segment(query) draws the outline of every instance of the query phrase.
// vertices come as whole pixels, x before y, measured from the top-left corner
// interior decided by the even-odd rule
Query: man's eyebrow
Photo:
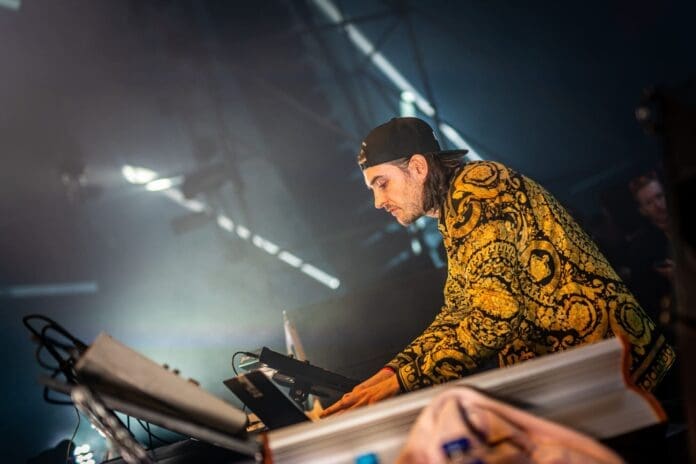
[[[379,180],[383,178],[383,176],[381,175],[377,175],[371,180],[368,186],[369,189],[371,189],[375,183]]]

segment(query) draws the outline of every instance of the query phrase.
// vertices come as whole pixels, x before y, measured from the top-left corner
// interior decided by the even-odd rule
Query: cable
[[[232,359],[232,368],[235,375],[235,376],[239,375],[235,365],[235,360],[236,356],[244,354],[250,357],[257,358],[258,360],[259,356],[258,354],[257,354],[245,351],[238,351],[233,354]]]
[[[149,449],[153,449],[152,442],[152,434],[149,428],[149,424],[145,422],[138,418],[135,418],[142,428],[147,434],[149,445]]]
[[[23,318],[23,323],[28,330],[32,333],[32,339],[39,344],[39,348],[36,350],[35,355],[40,366],[53,371],[54,377],[60,370],[64,375],[68,383],[76,383],[76,374],[74,370],[75,358],[87,349],[88,345],[77,338],[60,325],[48,317],[36,314],[31,314]],[[44,347],[57,362],[57,366],[52,366],[41,359],[41,354]],[[52,330],[57,333],[69,342],[67,343],[49,336],[48,332]],[[40,330],[35,327],[32,322],[37,320],[44,323]]]
[[[34,354],[39,366],[51,372],[50,377],[54,379],[61,374],[65,377],[65,381],[69,384],[78,384],[78,375],[74,368],[80,355],[87,349],[88,345],[80,340],[50,318],[36,314],[31,314],[23,318],[23,323],[32,335],[31,339],[38,344]],[[78,421],[72,436],[66,452],[66,463],[70,463],[70,451],[80,425],[80,414],[73,401],[66,401],[54,399],[50,395],[51,389],[46,386],[43,390],[43,398],[47,403],[61,405],[70,405],[74,407],[78,417]],[[148,435],[149,447],[153,448],[153,438],[165,444],[173,443],[163,439],[152,432],[149,423],[145,423],[136,418]],[[46,351],[57,362],[56,366],[43,359],[41,354]],[[130,422],[130,416],[126,415],[127,429],[132,434]],[[51,336],[54,331],[59,337]],[[34,323],[39,320],[42,325]]]
[[[43,398],[46,402],[50,404],[61,405],[67,405],[71,406],[75,404],[71,401],[63,400],[59,400],[51,398],[50,395],[51,391],[46,385],[43,390]],[[59,372],[58,370],[51,375],[51,378],[55,378]]]
[[[65,376],[66,382],[75,383],[74,365],[76,361],[76,355],[85,349],[86,345],[62,327],[47,317],[39,315],[30,315],[23,318],[23,323],[32,334],[32,339],[39,344],[34,352],[37,363],[43,368],[51,372],[50,376],[53,380],[61,373]],[[48,404],[65,405],[73,405],[73,401],[58,400],[51,397],[49,387],[43,387],[43,398]],[[41,358],[45,349],[58,364],[52,364]],[[69,344],[48,335],[51,329],[69,341]],[[31,322],[35,320],[39,320],[45,323],[40,329],[35,327]]]
[[[79,411],[75,405],[73,405],[77,416],[77,423],[73,433],[68,444],[66,454],[66,458],[65,460],[66,464],[68,464],[70,460],[70,450],[80,425],[81,420],[80,416]]]
[[[153,440],[152,442],[153,435],[150,429],[150,425],[147,421],[145,424],[146,425],[146,429],[148,436],[148,442],[149,450],[153,450]]]
[[[81,352],[85,351],[89,346],[73,335],[59,324],[47,317],[42,315],[36,314],[31,314],[23,318],[23,322],[26,327],[36,335],[38,336],[38,334],[29,323],[30,320],[35,319],[43,320],[55,330],[72,342],[79,351]]]
[[[148,434],[148,439],[150,443],[150,448],[152,448],[152,438],[154,438],[160,442],[164,444],[172,444],[173,442],[164,439],[160,437],[151,431],[150,423],[137,418],[135,418],[141,426]]]
[[[254,358],[259,358],[258,354],[245,351],[238,351],[233,354],[232,359],[232,368],[235,375],[235,377],[239,375],[235,365],[235,360],[236,356],[243,354]],[[241,410],[245,413],[246,413],[248,409],[246,404],[243,404],[243,409]]]
[[[39,365],[44,368],[50,370],[55,371],[60,369],[59,366],[54,366],[47,363],[41,359],[41,354],[42,350],[46,347],[42,344],[41,344],[37,346],[35,353],[35,357]]]
[[[240,354],[244,354],[241,352],[237,352],[233,354],[232,359],[232,368],[235,375],[236,376],[238,376],[239,375],[235,365],[235,357]]]

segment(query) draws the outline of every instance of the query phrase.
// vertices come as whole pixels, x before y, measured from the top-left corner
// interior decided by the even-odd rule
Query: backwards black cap
[[[433,154],[443,156],[464,155],[469,151],[465,149],[443,151],[435,138],[432,128],[423,120],[413,117],[402,117],[394,118],[372,130],[363,141],[358,156],[358,163],[362,170],[386,162],[409,157],[415,154]]]

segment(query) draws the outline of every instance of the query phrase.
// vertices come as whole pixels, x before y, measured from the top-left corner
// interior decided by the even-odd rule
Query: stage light
[[[176,189],[169,189],[160,192],[172,200],[190,211],[201,212],[206,210],[206,205],[201,201],[193,199],[186,199],[180,191]]]
[[[349,39],[402,93],[407,92],[413,97],[413,103],[425,115],[432,118],[435,114],[435,110],[431,103],[419,93],[403,75],[377,50],[369,39],[354,25],[347,22],[336,6],[329,0],[312,0],[318,9],[333,23],[342,25]],[[466,157],[471,160],[479,160],[483,159],[463,139],[451,126],[442,122],[439,127],[445,137],[449,139],[456,148],[462,148],[470,150]]]
[[[220,214],[217,218],[217,224],[223,229],[231,233],[234,229],[234,224],[232,220],[228,217],[224,215]]]
[[[154,171],[144,168],[127,165],[122,168],[124,176],[130,182],[136,184],[144,184],[147,190],[160,193],[192,213],[187,215],[176,218],[172,221],[172,226],[177,233],[181,233],[202,225],[214,220],[220,228],[245,240],[250,240],[257,247],[272,255],[294,268],[299,268],[302,272],[334,290],[340,286],[339,279],[309,264],[304,264],[302,259],[285,250],[281,250],[280,246],[256,234],[246,227],[235,223],[227,215],[221,214],[215,215],[203,201],[188,197],[182,192],[184,185],[188,180],[188,195],[195,195],[199,188],[219,187],[227,177],[223,175],[211,175],[211,166],[183,180],[179,177],[157,179],[158,174]]]
[[[416,97],[415,96],[412,92],[408,91],[403,91],[401,94],[401,99],[405,102],[407,102],[412,103],[416,101]]]
[[[255,234],[252,238],[252,243],[258,247],[269,253],[269,254],[274,255],[279,252],[279,247],[273,243]]]
[[[401,93],[400,108],[400,115],[403,117],[416,117],[416,111],[414,103],[415,97],[412,92],[408,91],[404,91]]]
[[[309,264],[306,263],[301,266],[301,271],[317,280],[330,288],[335,289],[339,287],[340,281],[336,278]]]
[[[192,211],[198,212],[202,212],[207,210],[205,203],[202,202],[198,200],[183,200],[182,204],[188,209]]]
[[[422,246],[420,242],[417,238],[412,238],[411,243],[411,248],[415,256],[416,255],[420,255],[422,251]]]
[[[163,191],[171,188],[180,183],[181,179],[180,177],[174,177],[172,178],[162,178],[153,180],[149,182],[145,185],[146,190],[154,192],[159,191]]]
[[[291,266],[296,267],[300,267],[302,264],[302,259],[286,251],[282,251],[278,254],[278,258]]]
[[[247,238],[248,240],[251,235],[251,234],[250,230],[243,226],[239,225],[236,228],[236,232],[239,237],[246,240]]]
[[[97,282],[91,281],[78,282],[36,285],[23,285],[4,287],[0,287],[0,297],[21,298],[47,297],[92,294],[97,293],[99,289]]]
[[[159,176],[156,172],[146,168],[132,166],[130,165],[126,165],[122,167],[122,174],[126,180],[130,183],[135,184],[146,184],[156,179]]]
[[[333,3],[329,0],[314,0],[315,5],[334,23],[344,23],[343,27],[349,38],[377,67],[381,71],[402,91],[409,91],[414,95],[416,104],[423,113],[430,117],[434,116],[435,111],[432,106],[380,52],[376,50],[374,46],[360,30],[356,26],[345,22],[343,16]]]
[[[86,464],[91,461],[92,462],[94,462],[93,457],[93,453],[89,452],[87,453],[83,453],[76,455],[75,460],[75,461],[82,464]]]
[[[0,7],[4,7],[13,10],[18,11],[21,6],[21,0],[0,0]]]
[[[73,453],[75,456],[87,453],[91,450],[91,448],[89,444],[84,444],[79,446],[78,446],[74,449]]]

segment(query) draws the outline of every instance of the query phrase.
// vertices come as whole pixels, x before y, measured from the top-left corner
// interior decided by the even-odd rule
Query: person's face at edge
[[[428,167],[425,158],[421,155],[416,154],[410,158],[405,168],[394,164],[384,163],[364,169],[363,173],[366,185],[373,192],[376,209],[383,209],[394,216],[400,224],[406,226],[412,223],[427,213],[423,208],[424,194],[424,185]]]
[[[636,198],[639,208],[640,213],[658,227],[662,228],[667,226],[669,218],[666,203],[665,196],[660,182],[653,180],[641,188],[636,194]]]

